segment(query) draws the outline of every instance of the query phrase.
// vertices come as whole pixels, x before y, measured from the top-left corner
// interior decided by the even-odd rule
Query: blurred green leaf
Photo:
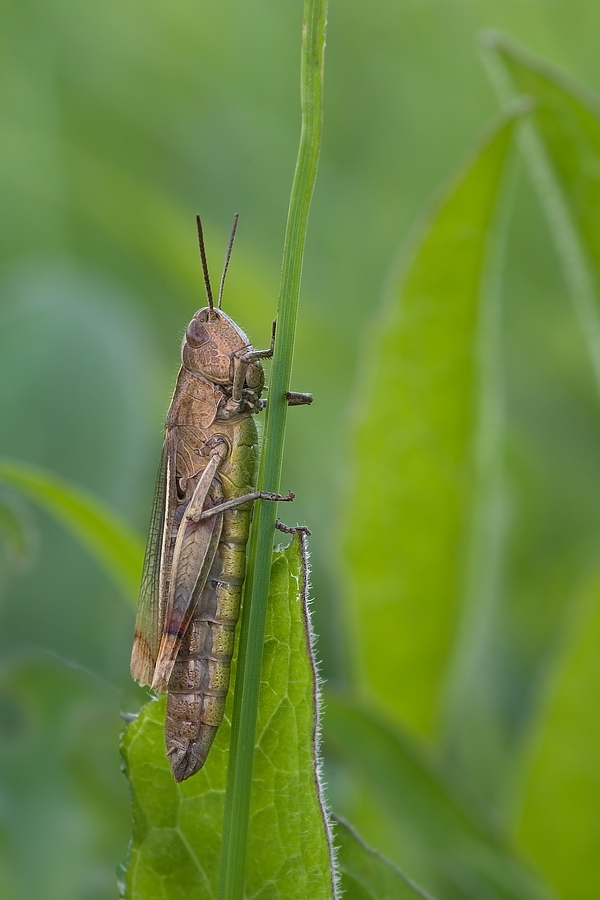
[[[506,382],[507,447],[500,447],[500,474],[495,497],[487,498],[488,516],[496,515],[496,528],[508,537],[494,557],[482,553],[485,582],[477,584],[469,614],[465,618],[468,639],[462,642],[451,691],[451,716],[446,716],[445,748],[453,763],[467,774],[496,817],[510,827],[521,784],[522,755],[536,724],[536,713],[564,626],[564,614],[576,601],[577,586],[597,554],[598,496],[590,486],[595,482],[598,450],[597,398],[593,396],[592,369],[600,376],[597,274],[598,239],[591,224],[600,156],[600,124],[594,102],[568,80],[500,35],[486,33],[486,43],[498,51],[489,55],[503,101],[524,93],[532,97],[532,113],[520,126],[523,149],[542,203],[539,210],[529,181],[520,178],[503,282],[502,380]],[[537,243],[542,254],[524,283],[515,275],[522,246],[533,252]],[[586,342],[593,367],[585,357]]]
[[[84,262],[68,257],[55,258],[47,256],[24,257],[0,272],[1,312],[0,343],[0,418],[4,424],[0,457],[35,467],[85,491],[128,524],[146,529],[162,433],[161,424],[170,391],[151,325],[136,311],[136,298],[117,281]],[[17,578],[10,575],[4,591],[0,654],[36,644],[95,671],[130,693],[132,689],[128,663],[133,627],[134,568],[117,585],[110,570],[73,540],[73,532],[65,530],[46,506],[35,510],[19,488],[20,498],[31,517],[38,536],[35,563]],[[1,483],[3,491],[16,495],[15,487]],[[125,604],[121,583],[133,602]],[[176,332],[172,342],[177,354]]]
[[[137,597],[143,552],[143,548],[139,539],[122,520],[101,503],[86,492],[39,468],[15,461],[0,459],[0,480],[16,488],[46,509],[72,533],[113,577],[127,597],[131,599]]]
[[[418,241],[365,361],[365,371],[357,407],[361,421],[354,437],[354,469],[344,551],[349,571],[348,588],[354,616],[354,640],[364,683],[411,727],[429,736],[435,731],[443,683],[453,649],[465,586],[467,533],[472,513],[475,470],[474,447],[477,432],[480,383],[481,306],[486,294],[486,266],[494,233],[497,202],[513,133],[514,115],[508,115],[482,140],[420,230]],[[399,690],[397,686],[409,684],[411,690]]]
[[[313,735],[315,724],[315,675],[307,650],[307,627],[301,594],[303,574],[295,539],[288,549],[274,553],[266,635],[253,780],[246,883],[248,897],[329,900],[333,895],[329,838],[316,780]],[[124,889],[127,900],[162,900],[166,897],[184,896],[190,900],[212,900],[216,895],[233,692],[230,688],[225,716],[205,766],[197,775],[180,785],[174,783],[165,754],[164,739],[165,698],[148,704],[123,737],[123,753],[134,802],[134,831]]]
[[[341,876],[341,887],[345,900],[414,900],[421,897],[427,900],[428,896],[408,880],[395,865],[367,846],[346,822],[335,817],[335,840],[337,852],[337,859]]]
[[[600,391],[600,232],[597,226],[597,213],[600,206],[600,105],[597,99],[556,69],[523,50],[504,36],[492,32],[486,34],[486,44],[497,51],[498,81],[503,95],[516,92],[529,94],[535,102],[532,116],[523,131],[523,147],[553,234],[573,303],[588,347],[598,386]]]
[[[23,506],[17,502],[15,497],[10,497],[3,492],[0,496],[0,532],[8,547],[10,555],[15,565],[22,569],[30,563],[34,550],[36,539],[35,531]]]
[[[353,822],[372,846],[376,846],[428,891],[441,900],[479,900],[490,897],[499,900],[549,900],[553,895],[518,859],[504,840],[484,819],[464,785],[451,782],[442,767],[432,762],[398,731],[360,704],[328,695],[324,731],[326,759],[348,775],[345,782],[338,776],[329,780],[332,806],[346,819]],[[372,817],[363,819],[361,805],[365,798],[373,811]]]
[[[100,678],[31,647],[27,658],[9,661],[4,657],[0,679],[0,895],[3,900],[32,900],[37,897],[55,900],[103,900],[114,895],[115,869],[127,844],[129,826],[127,786],[118,768],[117,746],[120,728],[118,690]]]
[[[576,604],[576,612],[583,608],[584,615],[573,615],[571,626],[566,628],[562,654],[557,661],[551,676],[540,729],[532,741],[529,764],[523,786],[523,805],[518,826],[518,839],[560,895],[571,900],[584,900],[595,895],[597,888],[597,856],[600,842],[600,721],[590,707],[590,697],[597,697],[600,691],[600,580],[597,575],[587,586],[583,603]]]
[[[595,893],[596,854],[600,835],[600,783],[597,763],[600,746],[600,733],[589,713],[589,697],[594,696],[600,682],[600,658],[597,653],[598,629],[598,583],[590,582],[585,597],[571,586],[563,588],[563,605],[557,610],[549,609],[548,623],[538,625],[539,631],[548,633],[541,694],[545,701],[540,732],[529,736],[530,751],[529,772],[520,779],[525,802],[518,837],[554,887],[566,897],[582,899]],[[494,51],[495,72],[502,94],[526,91],[535,101],[533,117],[523,128],[523,149],[553,235],[566,282],[599,389],[600,385],[600,234],[596,225],[600,200],[600,105],[597,99],[553,67],[531,55],[500,34],[488,34],[486,42]],[[564,557],[569,543],[564,539],[547,575],[560,584],[554,570]],[[587,549],[586,535],[575,535],[577,550]],[[588,555],[596,556],[595,542]],[[537,589],[544,589],[540,576]]]

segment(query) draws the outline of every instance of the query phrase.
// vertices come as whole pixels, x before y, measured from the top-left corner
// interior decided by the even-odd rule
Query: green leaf
[[[427,900],[428,896],[407,879],[395,865],[367,846],[347,823],[335,816],[335,833],[338,861],[341,877],[341,886],[345,900],[414,900],[419,897]]]
[[[7,545],[13,563],[19,568],[23,569],[29,564],[32,557],[36,539],[36,535],[24,508],[14,498],[2,493],[0,497],[0,533]]]
[[[132,599],[137,597],[143,552],[143,548],[139,539],[125,523],[99,501],[86,492],[39,468],[15,461],[0,459],[0,480],[15,487],[46,510],[71,531],[74,537],[82,543],[105,569],[111,574],[126,596]]]
[[[586,341],[597,377],[600,373],[597,263],[600,243],[590,220],[595,214],[593,203],[599,198],[596,172],[600,163],[600,121],[593,101],[559,74],[500,36],[487,34],[486,43],[496,49],[490,58],[504,100],[526,92],[532,99],[532,113],[519,127],[523,150],[542,203],[540,212],[528,184],[521,181],[504,291],[507,308],[502,367],[507,384],[509,433],[504,476],[496,505],[511,530],[502,554],[487,568],[495,597],[486,605],[483,592],[478,590],[460,663],[460,684],[454,678],[451,715],[447,717],[446,749],[510,829],[516,795],[522,784],[523,752],[537,723],[536,714],[550,667],[563,633],[565,612],[572,607],[581,578],[596,555],[597,507],[589,488],[595,476],[594,443],[598,405],[590,388],[585,346]],[[546,215],[558,252],[557,261],[539,214]],[[582,342],[568,300],[573,300],[583,338]],[[578,431],[583,421],[590,430],[583,441]],[[537,269],[523,284],[523,274]],[[525,341],[522,326],[529,318]]]
[[[597,225],[597,212],[600,207],[600,106],[597,99],[553,67],[531,55],[501,35],[491,32],[486,34],[486,44],[495,50],[496,80],[503,96],[525,92],[535,100],[532,117],[523,130],[523,146],[533,179],[536,184],[553,233],[569,290],[588,348],[598,387],[600,390],[600,235]]]
[[[547,639],[541,682],[547,694],[542,716],[532,721],[542,729],[530,737],[530,767],[522,779],[523,806],[519,825],[515,825],[521,845],[528,850],[543,873],[560,893],[572,899],[593,896],[596,890],[597,849],[600,838],[600,780],[598,774],[600,731],[589,707],[600,685],[598,579],[590,581],[582,599],[581,592],[565,589],[562,614],[549,619],[553,628]],[[600,235],[596,224],[600,199],[600,107],[598,100],[560,72],[526,52],[501,35],[490,34],[485,42],[493,48],[497,80],[504,96],[513,91],[527,91],[534,100],[534,113],[523,129],[523,150],[555,241],[564,276],[590,358],[597,386],[600,390]],[[541,592],[544,576],[561,585],[552,565],[538,578]],[[586,549],[585,535],[574,534],[578,549]],[[565,540],[561,541],[561,553],[565,554]]]
[[[303,602],[304,570],[297,537],[288,549],[274,553],[265,642],[249,827],[246,896],[292,900],[330,900],[333,895],[332,867],[329,837],[315,769],[315,674],[308,642],[307,612]],[[216,897],[233,692],[230,688],[225,717],[205,765],[197,775],[180,785],[173,781],[164,748],[165,699],[149,703],[124,735],[123,744],[126,772],[132,788],[134,809],[134,832],[125,882],[125,896],[130,900],[160,900],[184,897],[188,900],[211,900]]]
[[[513,116],[507,116],[481,142],[427,219],[364,364],[374,369],[363,378],[365,388],[359,401],[360,421],[354,440],[355,470],[344,550],[350,576],[348,580],[356,646],[362,680],[392,712],[416,730],[430,736],[435,731],[442,687],[454,645],[465,585],[464,552],[474,499],[475,454],[481,383],[479,362],[482,316],[490,248],[493,242],[497,202],[513,131]]]
[[[498,900],[546,900],[553,896],[518,859],[503,839],[484,818],[463,785],[450,782],[443,769],[417,749],[411,741],[379,717],[356,702],[328,696],[324,728],[326,760],[335,767],[329,779],[331,804],[345,818],[357,825],[367,841],[383,852],[428,891],[441,900],[478,900],[489,897]]]
[[[578,604],[576,609],[585,611],[568,630],[562,653],[554,669],[540,730],[531,749],[530,767],[524,785],[523,807],[518,828],[519,839],[560,895],[571,900],[583,900],[594,895],[597,889],[597,857],[600,844],[600,723],[590,704],[590,698],[596,698],[600,691],[600,577],[596,576],[587,587],[583,604]]]

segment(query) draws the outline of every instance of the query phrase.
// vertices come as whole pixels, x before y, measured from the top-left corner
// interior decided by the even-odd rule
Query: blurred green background
[[[178,366],[180,340],[188,319],[204,302],[194,223],[195,212],[203,214],[213,279],[218,277],[233,213],[241,217],[223,305],[259,347],[267,345],[275,311],[284,225],[299,136],[298,80],[301,3],[107,0],[102,4],[28,0],[4,5],[0,14],[2,245],[0,328],[0,454],[39,465],[94,493],[142,535],[147,525],[164,416]],[[398,250],[420,211],[499,107],[476,46],[480,27],[496,26],[600,92],[600,6],[580,0],[471,0],[373,0],[330,4],[326,68],[324,141],[308,236],[293,389],[313,391],[315,404],[290,413],[283,487],[298,496],[286,519],[310,525],[316,627],[324,675],[331,687],[344,687],[353,667],[345,630],[339,546],[341,510],[348,501],[348,452],[362,360]],[[0,896],[13,900],[96,900],[115,896],[115,868],[125,855],[130,827],[129,801],[118,758],[119,709],[135,710],[143,698],[127,674],[135,609],[72,537],[16,493],[2,488],[2,505],[21,522],[28,546],[20,555],[5,541],[1,579],[0,804]],[[569,304],[547,225],[529,181],[519,172],[504,291],[509,462],[521,489],[511,508],[515,525],[512,598],[522,620],[515,649],[498,655],[495,688],[510,720],[528,728],[535,688],[557,639],[556,614],[575,593],[595,562],[600,526],[600,416],[587,356]],[[502,765],[493,763],[493,780],[503,783]]]

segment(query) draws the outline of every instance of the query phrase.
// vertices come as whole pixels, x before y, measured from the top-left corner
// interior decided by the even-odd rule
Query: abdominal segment
[[[213,564],[200,596],[195,613],[185,634],[169,681],[165,733],[167,752],[175,780],[181,782],[194,774],[203,766],[223,716],[229,683],[235,636],[235,627],[239,615],[241,595],[245,569],[245,549],[249,512],[242,510],[231,510],[223,514],[223,530]]]

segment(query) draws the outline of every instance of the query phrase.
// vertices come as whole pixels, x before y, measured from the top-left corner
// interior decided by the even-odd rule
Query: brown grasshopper
[[[201,222],[197,216],[198,235],[208,306],[198,311],[188,325],[182,345],[182,363],[166,420],[165,435],[145,556],[131,664],[133,678],[159,692],[168,692],[165,732],[167,751],[175,781],[181,782],[197,772],[204,763],[223,716],[245,572],[246,544],[249,532],[252,500],[291,501],[294,496],[255,491],[259,441],[253,416],[263,408],[264,373],[260,360],[273,355],[275,327],[269,350],[254,350],[243,330],[221,310],[223,289],[237,223],[236,215],[231,233],[215,308],[206,258]],[[311,403],[312,395],[288,393],[289,405]]]

